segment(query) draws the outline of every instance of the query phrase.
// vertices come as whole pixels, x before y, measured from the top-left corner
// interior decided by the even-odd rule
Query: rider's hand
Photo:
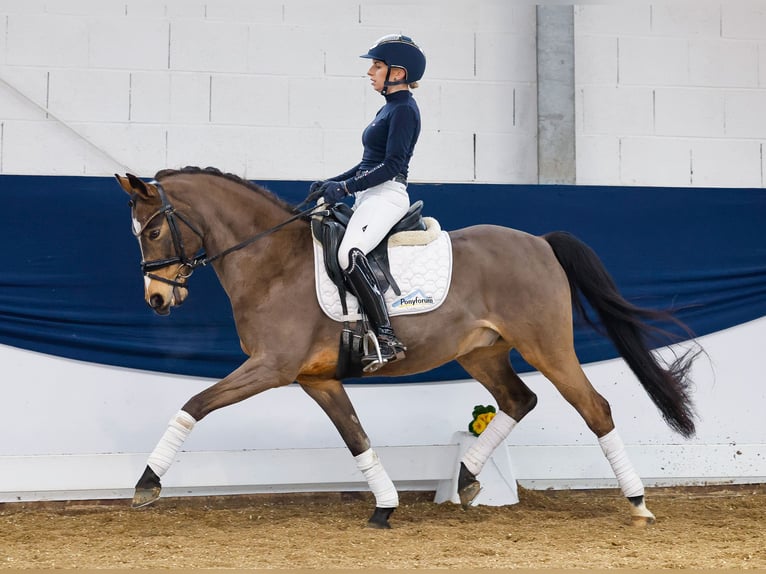
[[[304,203],[308,203],[313,202],[320,198],[322,195],[321,187],[327,182],[323,181],[316,181],[311,184],[309,189],[309,193]]]
[[[328,204],[335,204],[342,200],[348,193],[345,182],[327,181],[322,186],[320,189],[321,194]]]

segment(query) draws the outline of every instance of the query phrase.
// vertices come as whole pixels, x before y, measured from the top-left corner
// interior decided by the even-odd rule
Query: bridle
[[[145,277],[177,287],[187,287],[186,282],[196,268],[206,266],[214,261],[243,248],[298,219],[305,218],[316,210],[317,206],[298,211],[284,221],[212,256],[207,256],[205,249],[201,247],[192,257],[187,254],[182,234],[180,230],[179,222],[185,225],[204,242],[204,237],[201,231],[190,221],[188,217],[177,211],[170,202],[164,189],[158,181],[152,181],[151,184],[156,187],[162,205],[140,227],[134,223],[133,234],[139,241],[142,253],[141,270]],[[155,219],[163,215],[169,227],[175,253],[173,256],[161,259],[144,260],[140,239],[147,226]],[[158,275],[154,272],[174,264],[180,264],[178,271],[174,279],[168,279]],[[137,194],[133,194],[128,206],[133,210],[137,202]],[[138,222],[134,215],[133,221]]]

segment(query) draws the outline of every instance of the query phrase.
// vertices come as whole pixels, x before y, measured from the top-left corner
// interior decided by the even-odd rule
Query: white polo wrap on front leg
[[[517,421],[502,411],[498,411],[476,441],[466,452],[461,460],[469,471],[475,476],[480,473],[484,465],[496,448],[505,440],[516,425]]]
[[[163,476],[173,462],[182,445],[191,432],[196,422],[194,418],[181,409],[169,422],[168,427],[163,436],[149,457],[148,461],[148,465],[155,473],[159,477]]]
[[[399,504],[398,494],[394,485],[382,465],[373,449],[368,450],[354,457],[358,468],[362,472],[366,479],[370,488],[376,499],[376,507],[383,508],[396,508]]]
[[[628,457],[622,440],[615,428],[611,431],[598,439],[600,445],[611,466],[623,494],[627,497],[643,496],[644,492],[644,486]]]

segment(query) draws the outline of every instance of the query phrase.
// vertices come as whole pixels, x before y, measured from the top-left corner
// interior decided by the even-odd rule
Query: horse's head
[[[202,235],[189,219],[174,209],[160,183],[156,181],[147,183],[128,173],[125,177],[114,174],[121,186],[130,196],[133,233],[138,239],[142,257],[141,268],[144,278],[146,303],[159,315],[168,315],[171,307],[181,305],[188,295],[187,282],[199,260],[195,255],[202,249]]]

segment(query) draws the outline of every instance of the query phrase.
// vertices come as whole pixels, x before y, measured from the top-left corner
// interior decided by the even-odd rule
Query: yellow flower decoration
[[[496,413],[495,407],[491,405],[484,406],[480,405],[476,405],[472,414],[473,418],[468,427],[469,432],[475,436],[479,436],[483,432],[494,417]]]

